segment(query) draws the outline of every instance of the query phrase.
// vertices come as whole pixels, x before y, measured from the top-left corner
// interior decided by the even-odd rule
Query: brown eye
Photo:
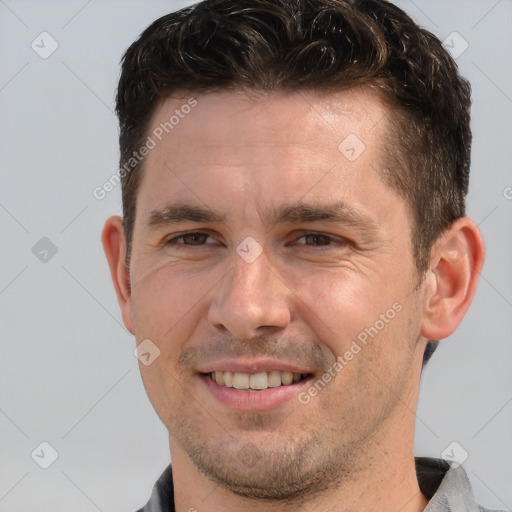
[[[192,232],[190,233],[186,233],[179,236],[171,239],[166,242],[166,245],[180,245],[191,246],[204,245],[206,239],[210,237],[207,233],[197,232]]]
[[[308,248],[329,249],[344,249],[351,244],[347,239],[337,236],[333,236],[318,232],[303,232],[299,237],[294,239],[292,245],[303,246]]]
[[[330,245],[332,241],[332,237],[322,234],[311,233],[303,235],[302,239],[303,238],[307,241],[311,242],[312,245],[321,246],[323,246]]]
[[[304,233],[299,237],[296,240],[298,243],[298,245],[303,245],[315,247],[321,247],[331,245],[334,238],[326,234],[318,233]],[[298,242],[298,241],[302,239],[305,241],[303,242]]]

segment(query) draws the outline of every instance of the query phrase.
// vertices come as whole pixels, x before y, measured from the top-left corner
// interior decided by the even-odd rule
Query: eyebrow
[[[269,208],[261,217],[264,223],[268,225],[287,223],[296,224],[321,221],[329,223],[347,225],[361,229],[371,235],[378,231],[378,224],[366,215],[358,212],[352,207],[343,201],[339,201],[328,204],[315,204],[300,202],[281,205],[277,208]],[[227,219],[226,214],[218,210],[207,207],[179,202],[170,204],[159,210],[152,210],[146,222],[147,228],[156,228],[167,225],[177,224],[184,221],[188,221],[200,223],[225,223]]]
[[[184,221],[188,221],[200,223],[224,223],[227,217],[219,211],[214,209],[182,203],[173,203],[160,210],[153,210],[150,214],[146,222],[147,227],[158,227],[162,225],[172,224],[176,224]]]

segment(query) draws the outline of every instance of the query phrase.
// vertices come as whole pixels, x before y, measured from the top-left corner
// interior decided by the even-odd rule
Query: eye
[[[205,245],[206,238],[212,238],[207,233],[201,232],[188,232],[190,233],[185,233],[178,236],[170,239],[165,242],[165,246],[196,246]]]
[[[347,245],[349,243],[342,238],[332,236],[316,232],[306,232],[294,240],[294,244],[314,247],[341,246]],[[202,232],[188,232],[169,239],[165,242],[165,246],[173,246],[177,248],[191,246],[197,246],[212,245],[215,241],[208,233]],[[206,242],[209,238],[214,242]],[[303,242],[298,241],[303,240]]]
[[[335,240],[332,236],[321,233],[313,232],[305,233],[303,235],[296,239],[296,243],[299,240],[304,239],[304,243],[300,243],[297,245],[307,245],[315,247],[322,247],[332,245],[333,242],[343,245],[347,243],[343,239],[339,240]]]
[[[304,239],[306,243],[303,245],[308,245],[307,242],[308,241],[312,242],[313,245],[319,246],[323,246],[330,245],[332,241],[332,237],[319,233],[307,233],[298,238],[297,240]]]

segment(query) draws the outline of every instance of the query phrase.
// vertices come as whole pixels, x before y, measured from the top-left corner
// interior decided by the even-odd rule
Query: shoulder
[[[471,484],[465,471],[462,465],[454,463],[451,464],[446,460],[421,457],[416,457],[415,461],[416,465],[416,471],[421,492],[430,500],[424,512],[454,512],[458,511],[475,512],[506,512],[503,510],[492,510],[480,505],[475,501]]]
[[[174,494],[172,472],[171,464],[169,465],[161,475],[153,487],[151,496],[147,504],[142,508],[136,512],[175,512],[174,505]]]

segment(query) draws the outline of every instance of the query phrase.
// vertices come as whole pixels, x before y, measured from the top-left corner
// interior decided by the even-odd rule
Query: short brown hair
[[[126,163],[145,142],[149,122],[157,103],[175,91],[195,93],[234,89],[266,92],[303,90],[334,91],[356,86],[367,86],[377,91],[392,111],[383,145],[387,160],[382,178],[407,200],[413,220],[412,236],[416,265],[421,274],[428,270],[432,245],[451,223],[465,214],[465,198],[468,188],[471,138],[470,123],[470,85],[459,75],[456,64],[437,37],[417,25],[400,9],[385,0],[205,0],[199,3],[162,17],[151,24],[129,48],[123,57],[117,97],[117,112],[120,123],[121,168],[126,168]],[[122,175],[123,221],[127,244],[126,257],[129,262],[136,209],[136,196],[144,161]]]

